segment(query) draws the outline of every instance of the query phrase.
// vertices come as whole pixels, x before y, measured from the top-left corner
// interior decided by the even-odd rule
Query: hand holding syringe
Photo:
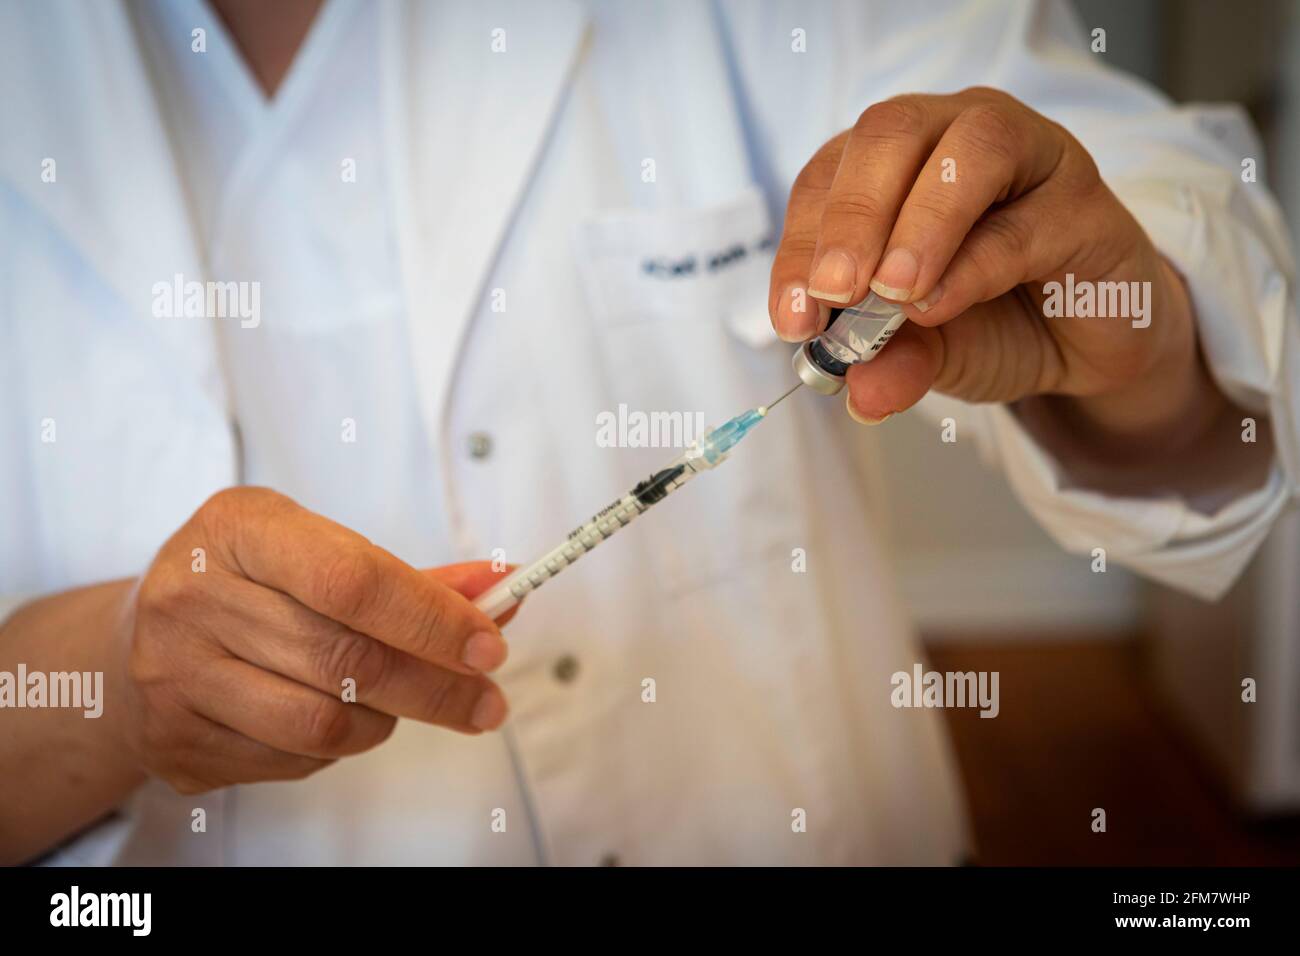
[[[823,394],[833,394],[843,387],[843,376],[849,365],[872,360],[905,318],[897,308],[872,294],[859,305],[834,313],[825,333],[805,345],[794,355],[794,367],[801,381],[768,405],[751,409],[708,431],[677,458],[568,534],[567,538],[536,561],[518,569],[475,600],[475,605],[495,620],[519,603],[524,597],[701,472],[712,469],[725,460],[731,449],[781,401],[804,383]]]

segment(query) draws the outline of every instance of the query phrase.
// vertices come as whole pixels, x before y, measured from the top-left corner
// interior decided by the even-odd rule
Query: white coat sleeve
[[[1108,184],[1188,282],[1204,353],[1216,382],[1229,397],[1272,430],[1277,455],[1263,487],[1244,489],[1208,515],[1180,498],[1122,498],[1077,487],[1004,405],[969,406],[935,396],[923,403],[957,418],[987,459],[1002,468],[1020,501],[1064,548],[1081,553],[1105,547],[1109,559],[1171,586],[1211,599],[1223,594],[1244,567],[1278,515],[1300,495],[1300,333],[1295,304],[1295,267],[1283,219],[1263,183],[1242,181],[1243,159],[1262,161],[1262,152],[1240,109],[1173,106],[1149,85],[1105,66],[1105,54],[1090,52],[1090,37],[1064,2],[1029,3],[1024,0],[963,0],[947,4],[904,2],[865,4],[845,1],[824,9],[825,20],[791,11],[788,20],[811,24],[806,43],[813,50],[819,28],[835,35],[820,48],[831,63],[831,76],[817,78],[810,91],[835,100],[834,130],[850,126],[860,111],[875,101],[908,92],[951,93],[976,84],[1002,89],[1069,129],[1092,154]],[[792,147],[760,105],[752,108],[753,140],[772,149],[772,186],[779,189],[795,172]],[[774,55],[765,63],[746,65],[745,24],[737,16],[735,48],[741,78],[759,87],[775,72],[790,89],[794,73]]]

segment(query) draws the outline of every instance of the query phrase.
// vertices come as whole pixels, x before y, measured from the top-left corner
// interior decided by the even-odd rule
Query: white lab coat
[[[813,150],[874,101],[905,91],[952,91],[978,82],[1003,88],[1072,128],[1093,152],[1110,182],[1189,280],[1212,369],[1235,400],[1273,421],[1280,455],[1269,481],[1208,516],[1177,499],[1119,500],[1073,487],[1004,408],[952,406],[963,433],[978,437],[1026,505],[1067,548],[1107,547],[1112,560],[1200,594],[1215,595],[1230,582],[1299,485],[1293,267],[1279,216],[1261,187],[1240,182],[1239,116],[1172,111],[1141,85],[1102,70],[1061,7],[976,0],[944,6],[910,3],[581,4],[560,0],[543,4],[382,3],[383,125],[419,410],[432,448],[442,540],[407,559],[528,558],[665,459],[665,449],[602,449],[593,441],[597,413],[618,409],[703,411],[712,422],[785,390],[790,348],[775,342],[766,317],[767,259],[791,179]],[[513,650],[500,678],[513,706],[509,732],[470,739],[405,720],[387,744],[299,783],[240,787],[192,798],[148,785],[114,819],[55,855],[54,862],[389,863],[955,862],[967,851],[955,776],[935,712],[892,708],[889,677],[920,659],[874,531],[850,443],[865,440],[836,403],[801,394],[750,438],[739,459],[700,482],[540,592],[507,631]],[[159,279],[205,274],[173,156],[127,12],[117,3],[31,2],[0,5],[0,446],[0,596],[24,597],[136,572],[209,493],[243,479],[220,356],[205,322],[152,319],[149,293]],[[316,473],[303,493],[349,494],[397,537],[404,503],[368,499],[364,475]],[[676,281],[644,269],[645,261],[708,257],[740,243],[749,253],[730,266]],[[283,398],[306,423],[320,413],[320,396],[295,393],[288,367]],[[489,458],[467,455],[466,438],[491,435]],[[57,184],[41,182],[44,158],[58,160]],[[574,679],[557,680],[556,661],[577,661]],[[44,420],[57,422],[57,442],[41,442]],[[206,833],[191,828],[195,807],[207,811]],[[492,290],[505,290],[506,312],[492,312]],[[642,702],[644,679],[655,680],[656,702]],[[395,466],[379,449],[372,467]]]

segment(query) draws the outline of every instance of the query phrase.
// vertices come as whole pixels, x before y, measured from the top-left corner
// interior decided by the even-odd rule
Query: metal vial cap
[[[811,354],[812,340],[803,343],[793,355],[792,364],[794,371],[804,384],[823,395],[834,395],[842,389],[845,383],[844,377],[831,374],[817,364]]]

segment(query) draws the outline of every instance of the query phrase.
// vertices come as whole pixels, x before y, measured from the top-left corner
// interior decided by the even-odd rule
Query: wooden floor
[[[1300,865],[1300,818],[1254,824],[1237,813],[1195,748],[1165,721],[1142,675],[1135,642],[1102,641],[1070,643],[930,643],[931,666],[938,671],[999,670],[1001,710],[997,719],[980,719],[976,710],[945,710],[966,790],[977,849],[976,864],[994,865]],[[1106,808],[1107,832],[1091,832],[1092,809]]]

